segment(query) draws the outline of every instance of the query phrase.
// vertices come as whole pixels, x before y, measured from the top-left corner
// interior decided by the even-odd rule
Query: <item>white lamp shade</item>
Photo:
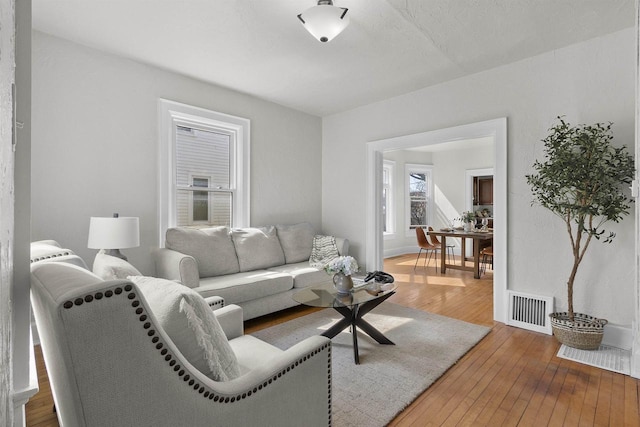
[[[88,242],[88,248],[93,249],[119,249],[136,247],[140,245],[139,238],[139,217],[119,217],[115,218],[107,217],[90,217],[90,224]]]
[[[349,23],[349,17],[346,15],[347,9],[341,8],[331,5],[317,5],[307,10],[298,16],[306,29],[317,39],[322,42],[326,42],[330,41],[344,30]]]

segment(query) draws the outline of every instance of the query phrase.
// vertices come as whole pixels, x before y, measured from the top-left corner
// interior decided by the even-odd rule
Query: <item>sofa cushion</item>
[[[166,248],[171,249],[193,257],[198,262],[198,270],[200,278],[220,275],[236,273],[240,271],[235,249],[233,241],[231,239],[228,227],[216,227],[201,229],[180,228],[169,228],[166,233]]]
[[[240,373],[237,359],[223,331],[211,309],[202,297],[196,292],[189,288],[175,282],[164,279],[140,276],[132,276],[128,278],[137,285],[147,301],[154,316],[186,359],[198,370],[215,381],[227,381],[238,377]]]
[[[313,239],[312,246],[312,251],[309,260],[311,266],[320,268],[324,268],[330,261],[339,256],[335,237],[333,236],[316,235]]]
[[[254,369],[258,366],[264,366],[268,360],[279,356],[283,351],[276,347],[250,335],[243,335],[230,341],[230,345],[237,356],[241,375],[242,375]]]
[[[323,269],[319,269],[315,267],[312,267],[308,261],[304,261],[302,262],[269,268],[268,270],[289,275],[293,277],[293,288],[304,288],[310,286],[316,286],[328,282],[332,283],[332,275],[330,275]]]
[[[285,256],[285,263],[290,264],[309,260],[311,254],[313,239],[315,233],[312,225],[307,222],[293,225],[276,225],[277,234]]]
[[[225,304],[233,304],[253,300],[287,291],[293,288],[293,277],[289,275],[271,271],[263,270],[255,270],[257,271],[246,272],[230,275],[205,278],[201,279],[199,287],[194,289],[204,297],[215,296],[219,296],[225,299]]]
[[[130,276],[140,276],[141,274],[135,267],[123,259],[109,255],[104,253],[104,250],[100,250],[94,259],[93,268],[93,273],[105,280],[125,279]]]
[[[231,234],[237,255],[241,273],[285,264],[285,257],[274,225],[269,227],[232,229]]]

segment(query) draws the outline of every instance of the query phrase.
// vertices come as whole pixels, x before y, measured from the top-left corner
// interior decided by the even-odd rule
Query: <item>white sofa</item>
[[[281,350],[251,336],[243,335],[242,310],[237,306],[231,305],[212,312],[199,294],[173,281],[142,277],[134,278],[135,283],[127,280],[104,280],[83,267],[84,262],[72,253],[57,251],[61,254],[41,258],[36,256],[32,265],[32,302],[60,426],[264,426],[322,426],[331,425],[331,344],[329,339],[319,336],[311,337],[286,350]],[[211,359],[217,361],[225,351],[233,367],[233,376],[223,380],[210,378]],[[194,321],[190,314],[194,312],[200,316]],[[201,361],[203,350],[207,361]]]
[[[247,228],[231,229],[227,227],[215,227],[202,229],[182,228],[167,229],[165,247],[154,252],[156,276],[177,281],[193,289],[205,297],[220,296],[229,304],[237,304],[243,308],[245,320],[250,319],[297,305],[292,296],[298,289],[332,280],[323,269],[310,266],[309,260],[312,254],[315,231],[308,222],[292,225],[280,225],[257,228]],[[348,255],[349,240],[335,237],[335,247],[338,255]]]

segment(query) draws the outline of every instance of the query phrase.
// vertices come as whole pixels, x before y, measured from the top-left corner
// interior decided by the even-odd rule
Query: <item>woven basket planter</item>
[[[569,312],[550,313],[551,324],[553,333],[561,343],[574,348],[586,350],[593,350],[598,349],[602,341],[604,330],[604,326],[609,322],[604,319],[599,319],[585,314],[575,313],[573,322],[569,320]]]

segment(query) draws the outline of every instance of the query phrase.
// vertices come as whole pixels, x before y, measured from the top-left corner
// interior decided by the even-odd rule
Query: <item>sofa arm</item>
[[[231,304],[213,311],[228,340],[244,335],[243,314],[242,308],[234,304]]]
[[[263,363],[241,376],[231,381],[215,383],[218,389],[225,396],[243,396],[247,393],[247,398],[236,400],[232,421],[224,420],[222,413],[218,417],[221,425],[230,424],[248,426],[269,425],[288,426],[301,425],[310,426],[330,426],[332,409],[331,400],[331,342],[328,338],[317,335],[309,337],[273,357],[266,359]]]
[[[196,260],[192,257],[179,252],[164,248],[159,248],[152,253],[155,261],[156,276],[167,279],[177,281],[190,288],[194,288],[199,287],[199,273]]]
[[[336,245],[340,256],[345,256],[349,255],[349,240],[345,238],[342,238],[336,237]]]

